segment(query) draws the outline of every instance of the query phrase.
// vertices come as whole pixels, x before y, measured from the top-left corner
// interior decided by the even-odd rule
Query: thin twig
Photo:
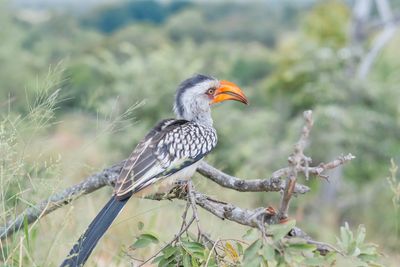
[[[187,213],[190,206],[190,202],[188,200],[186,203],[185,209],[182,215],[182,224],[180,230],[181,232],[187,224],[186,221]]]
[[[334,246],[328,243],[312,240],[307,240],[307,243],[315,245],[321,248],[321,247],[325,247],[330,248],[326,250],[330,251],[329,250],[329,249],[331,250],[336,252],[343,256],[345,256],[344,252],[338,249]]]
[[[197,170],[200,174],[218,184],[223,187],[233,189],[237,191],[244,192],[279,192],[285,189],[286,182],[280,178],[285,177],[290,171],[288,167],[280,169],[272,173],[270,178],[251,179],[245,178],[238,178],[227,174],[223,172],[203,161],[199,165]],[[309,187],[301,184],[297,184],[295,189],[295,193],[302,194],[309,192]]]
[[[212,254],[212,251],[216,249],[215,248],[219,241],[219,239],[217,239],[214,243],[214,244],[211,250],[210,251],[205,264],[205,267],[207,267]]]
[[[194,195],[195,190],[194,192],[193,184],[191,180],[189,180],[188,183],[188,201],[189,201],[192,208],[193,214],[193,215],[195,218],[197,226],[198,232],[198,240],[199,240],[202,234],[202,232],[200,226],[200,221],[199,216],[197,211],[197,207]]]

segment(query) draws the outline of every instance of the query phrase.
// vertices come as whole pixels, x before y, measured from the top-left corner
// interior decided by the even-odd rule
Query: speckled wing
[[[163,179],[167,178],[178,171],[191,165],[200,160],[212,150],[216,146],[217,138],[215,130],[211,127],[209,127],[184,120],[167,119],[162,121],[149,133],[145,137],[137,146],[126,162],[117,181],[115,189],[115,194],[119,199],[123,199]]]

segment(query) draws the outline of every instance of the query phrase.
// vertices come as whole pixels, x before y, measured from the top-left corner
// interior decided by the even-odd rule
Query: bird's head
[[[240,88],[232,82],[221,80],[221,81],[209,76],[199,74],[187,79],[180,84],[177,90],[174,108],[174,110],[178,118],[209,124],[213,124],[210,113],[210,105],[228,100],[234,100],[239,101],[245,104],[248,104],[248,100]]]

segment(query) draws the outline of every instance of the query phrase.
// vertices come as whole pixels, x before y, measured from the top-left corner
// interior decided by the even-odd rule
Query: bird
[[[202,74],[196,74],[180,83],[176,91],[175,100],[173,107],[175,118],[165,119],[158,123],[138,144],[124,164],[114,186],[114,191],[111,198],[90,224],[85,232],[74,245],[60,267],[74,267],[83,266],[100,239],[104,234],[132,196],[141,197],[157,193],[169,192],[178,183],[190,179],[194,174],[201,160],[214,149],[217,144],[217,133],[213,126],[213,120],[211,114],[211,106],[224,101],[233,100],[248,104],[248,99],[240,88],[234,83],[224,80],[219,80],[211,76]]]

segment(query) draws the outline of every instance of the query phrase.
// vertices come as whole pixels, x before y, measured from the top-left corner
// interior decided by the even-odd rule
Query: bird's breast
[[[168,177],[162,178],[157,182],[145,188],[134,194],[135,197],[139,197],[143,198],[151,195],[158,194],[168,193],[169,192],[176,186],[178,181],[184,181],[190,179],[194,174],[200,161],[197,162],[189,166],[182,169]]]

